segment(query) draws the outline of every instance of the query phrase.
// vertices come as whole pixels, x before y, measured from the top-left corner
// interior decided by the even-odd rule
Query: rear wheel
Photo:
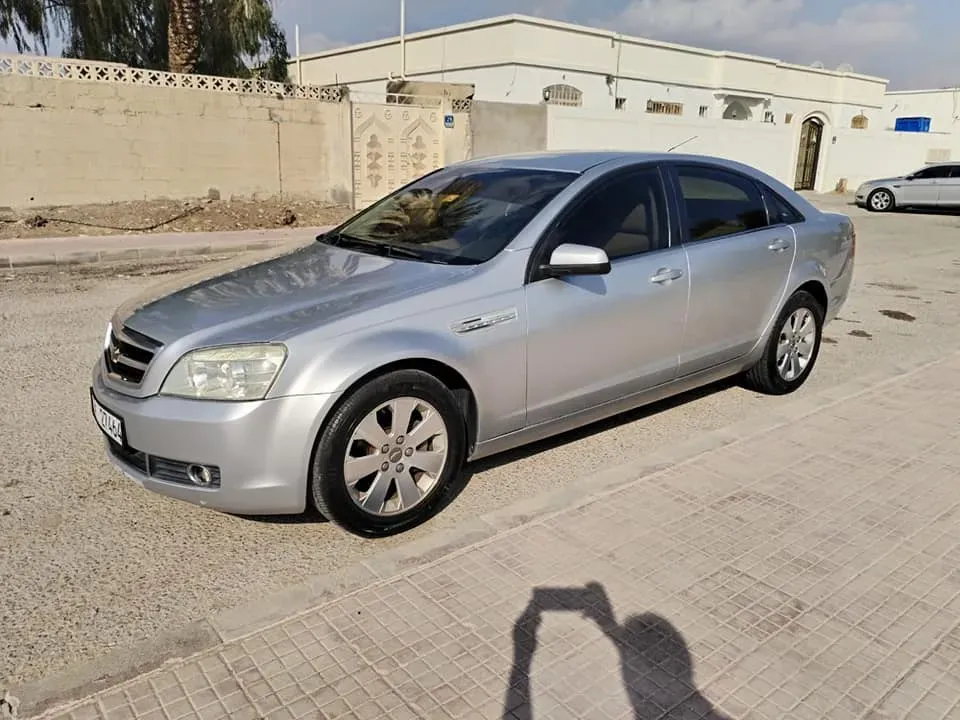
[[[784,395],[797,390],[808,378],[816,362],[820,348],[824,314],[825,310],[812,294],[802,290],[797,292],[788,300],[777,319],[762,356],[755,365],[745,373],[744,380],[747,387],[761,393],[775,395]]]
[[[893,210],[895,206],[895,202],[892,193],[885,189],[877,189],[869,194],[866,203],[867,209],[874,212],[883,212]]]
[[[466,440],[464,419],[455,398],[448,388],[433,376],[417,370],[399,370],[377,378],[355,391],[334,413],[321,434],[312,467],[311,492],[313,504],[321,514],[352,533],[373,537],[398,533],[422,523],[448,498],[464,462]]]

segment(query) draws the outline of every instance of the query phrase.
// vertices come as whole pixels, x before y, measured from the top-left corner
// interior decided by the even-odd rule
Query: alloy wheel
[[[365,512],[382,517],[406,512],[421,504],[436,487],[447,463],[448,431],[442,416],[434,406],[422,399],[411,397],[397,397],[383,403],[365,416],[352,433],[343,463],[343,476],[351,499]]]
[[[811,361],[816,344],[817,325],[813,313],[808,308],[802,307],[790,314],[780,331],[776,354],[776,364],[777,370],[782,379],[791,382],[801,376]]]

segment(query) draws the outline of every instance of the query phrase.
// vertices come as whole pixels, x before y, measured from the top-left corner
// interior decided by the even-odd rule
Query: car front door
[[[960,207],[960,165],[953,165],[949,167],[949,177],[938,180],[938,205],[945,207],[949,207],[956,208]]]
[[[531,256],[526,287],[528,327],[527,425],[536,425],[625,397],[675,378],[687,306],[688,274],[685,250],[679,243],[671,244],[671,226],[663,179],[658,167],[650,165],[615,172],[585,190],[543,236]],[[566,242],[603,248],[612,262],[609,274],[548,278],[539,270],[557,246]]]
[[[680,374],[691,374],[743,356],[754,346],[775,314],[785,291],[796,250],[796,237],[790,224],[775,215],[773,223],[769,223],[760,184],[736,171],[698,164],[677,164],[670,168],[680,208],[683,238],[687,252],[690,272],[690,303],[680,356]]]
[[[939,183],[949,176],[949,168],[945,166],[932,166],[919,171],[893,185],[897,195],[897,201],[899,205],[926,205],[933,206],[939,204]]]

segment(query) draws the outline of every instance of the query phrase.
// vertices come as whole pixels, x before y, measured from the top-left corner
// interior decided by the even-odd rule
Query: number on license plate
[[[124,445],[124,436],[122,420],[103,408],[96,400],[92,398],[93,414],[96,421],[101,430],[111,439],[120,445]]]

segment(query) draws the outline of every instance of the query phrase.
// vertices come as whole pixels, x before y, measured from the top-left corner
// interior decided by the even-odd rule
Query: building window
[[[793,113],[786,113],[784,119],[784,123],[787,124],[791,124],[793,119]]]
[[[625,110],[626,106],[626,98],[622,97],[616,97],[615,100],[615,110]]]
[[[862,113],[860,113],[852,118],[851,123],[851,129],[867,129],[869,122],[867,117]]]
[[[728,104],[723,114],[723,119],[734,120],[749,120],[753,117],[751,111],[741,101],[735,100]]]
[[[682,115],[682,111],[683,107],[682,103],[678,103],[659,101],[655,101],[651,99],[647,101],[646,110],[647,113],[676,115]]]
[[[764,123],[775,123],[775,118],[774,113],[771,111],[766,111],[764,115]]]
[[[702,117],[707,117],[709,114],[709,106],[707,105],[701,105],[699,108],[699,116]]]
[[[548,104],[574,107],[578,107],[582,106],[582,91],[575,87],[564,84],[554,84],[543,88],[542,94],[544,103]]]

